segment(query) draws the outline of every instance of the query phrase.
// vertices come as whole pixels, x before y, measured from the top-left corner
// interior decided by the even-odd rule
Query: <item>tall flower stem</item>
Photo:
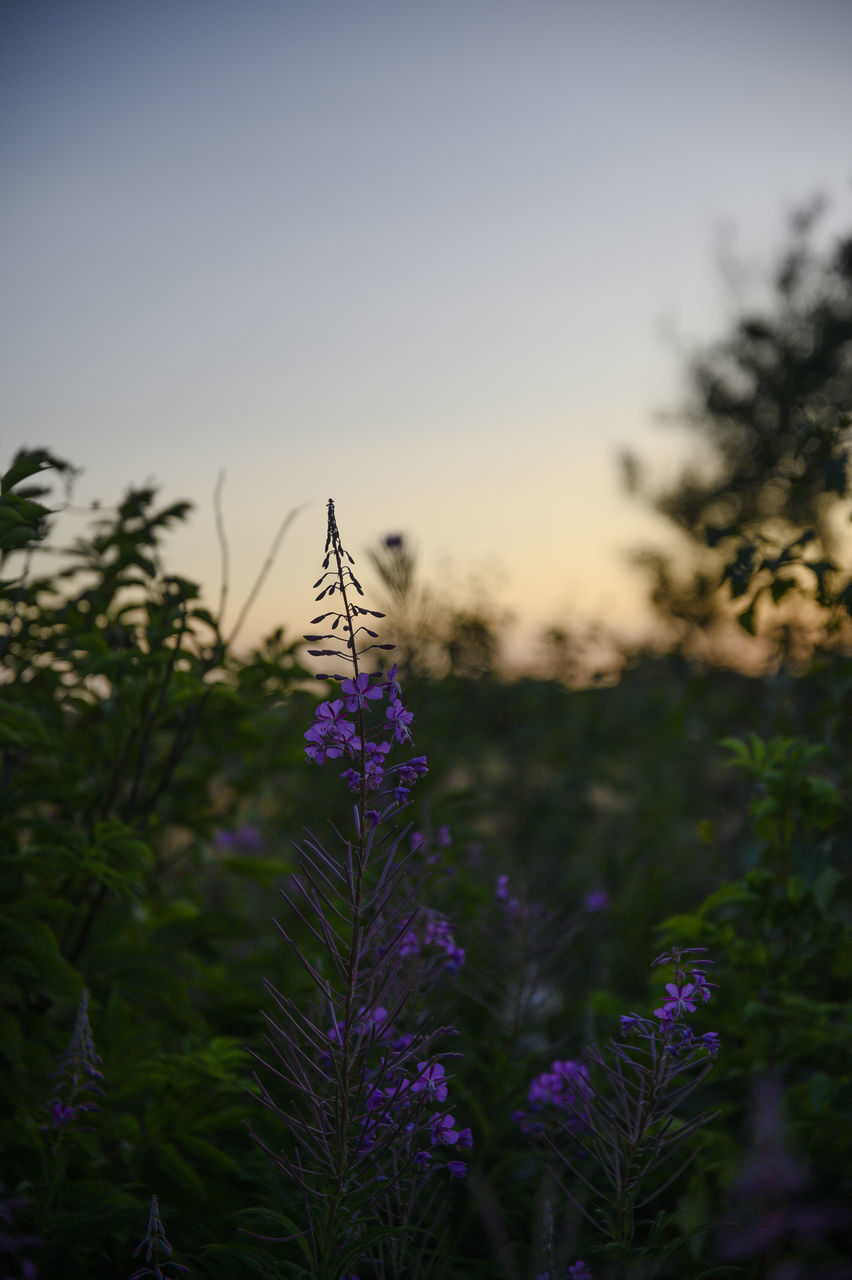
[[[654,960],[653,965],[672,965],[675,971],[653,1020],[632,1013],[621,1016],[621,1037],[587,1048],[584,1062],[558,1061],[530,1084],[528,1111],[516,1112],[516,1119],[530,1136],[544,1140],[554,1158],[554,1174],[570,1202],[626,1259],[653,1254],[655,1225],[644,1244],[636,1244],[641,1224],[638,1215],[682,1174],[697,1152],[691,1138],[711,1117],[706,1111],[684,1115],[685,1104],[710,1071],[719,1046],[717,1033],[694,1034],[688,1018],[712,997],[702,948],[676,948]]]
[[[340,537],[331,499],[318,601],[329,600],[337,605],[311,621],[329,628],[306,639],[333,646],[308,650],[311,655],[343,661],[349,673],[317,676],[339,687],[316,708],[316,719],[305,734],[307,759],[319,765],[349,762],[341,776],[353,797],[352,830],[346,833],[331,823],[332,848],[311,832],[297,847],[301,867],[281,893],[297,925],[310,940],[300,945],[289,928],[276,925],[314,987],[315,1001],[308,1010],[267,982],[267,988],[281,1016],[269,1019],[269,1060],[258,1057],[259,1066],[283,1082],[287,1095],[278,1103],[259,1074],[260,1101],[283,1122],[291,1147],[280,1152],[257,1140],[301,1193],[305,1225],[291,1224],[317,1280],[338,1280],[368,1257],[380,1271],[385,1259],[404,1254],[411,1231],[410,1215],[432,1199],[414,1192],[433,1168],[441,1147],[470,1146],[470,1130],[456,1130],[453,1116],[433,1109],[448,1096],[444,1070],[430,1050],[439,1029],[412,1004],[417,968],[412,959],[423,945],[440,940],[457,962],[462,953],[429,911],[418,938],[418,882],[409,874],[413,852],[402,853],[397,819],[407,804],[411,786],[428,770],[424,756],[392,763],[392,750],[411,741],[411,714],[403,706],[394,666],[388,673],[365,671],[365,654],[389,649],[363,619],[383,616],[355,601],[364,594]],[[463,1161],[449,1160],[446,1167],[455,1178],[466,1169]]]

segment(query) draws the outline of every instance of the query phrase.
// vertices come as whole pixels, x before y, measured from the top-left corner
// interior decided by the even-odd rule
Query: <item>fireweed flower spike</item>
[[[522,1130],[550,1149],[561,1185],[577,1209],[618,1247],[635,1247],[637,1214],[681,1174],[694,1157],[687,1140],[710,1118],[707,1112],[682,1117],[679,1109],[708,1073],[719,1050],[718,1034],[712,1031],[697,1036],[687,1020],[712,996],[702,949],[674,949],[652,963],[673,966],[673,980],[665,984],[665,997],[651,1020],[633,1012],[620,1016],[620,1037],[586,1049],[584,1064],[558,1061],[530,1084],[527,1108],[513,1115]]]
[[[187,1271],[187,1267],[169,1260],[173,1250],[167,1239],[160,1215],[158,1197],[152,1194],[150,1202],[148,1222],[145,1236],[134,1251],[133,1256],[137,1257],[144,1249],[147,1265],[136,1270],[128,1280],[174,1280],[176,1273]]]
[[[41,1127],[59,1132],[69,1126],[80,1127],[80,1116],[100,1110],[94,1099],[103,1093],[102,1083],[101,1060],[96,1050],[88,1013],[88,990],[84,989],[79,1000],[73,1033],[67,1049],[60,1059],[55,1077],[56,1084],[53,1096],[48,1104],[49,1122]]]
[[[414,982],[423,996],[423,958],[439,957],[444,971],[464,962],[445,918],[419,907],[423,871],[395,821],[409,801],[410,790],[429,768],[424,756],[407,756],[414,716],[404,707],[395,666],[386,673],[365,670],[368,654],[391,649],[364,620],[384,616],[357,603],[364,595],[339,534],[333,502],[329,501],[327,540],[317,599],[334,606],[311,621],[326,632],[308,635],[312,655],[344,662],[346,672],[319,676],[337,686],[317,710],[304,738],[309,764],[337,768],[353,799],[351,830],[332,828],[329,843],[309,831],[297,847],[301,866],[282,893],[289,915],[287,925],[275,924],[313,986],[314,1000],[308,1009],[267,982],[277,1013],[267,1017],[266,1057],[257,1056],[259,1101],[279,1119],[290,1144],[282,1150],[253,1135],[300,1194],[304,1217],[287,1240],[298,1246],[317,1280],[338,1280],[365,1261],[381,1274],[408,1275],[414,1264],[407,1254],[415,1237],[419,1253],[433,1223],[427,1216],[436,1197],[424,1187],[443,1170],[452,1178],[461,1177],[466,1167],[456,1154],[473,1143],[470,1130],[460,1126],[449,1107],[450,1078],[431,1048],[437,1035],[450,1033],[413,1007]],[[280,1102],[272,1093],[276,1080],[284,1084]]]

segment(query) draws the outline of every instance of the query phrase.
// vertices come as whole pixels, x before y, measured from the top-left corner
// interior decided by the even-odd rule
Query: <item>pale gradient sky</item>
[[[201,580],[213,605],[220,577],[211,498],[222,467],[235,599],[247,591],[283,514],[306,503],[253,615],[247,639],[279,622],[303,630],[323,548],[325,498],[335,496],[345,541],[357,556],[387,530],[410,533],[433,580],[450,564],[456,580],[494,565],[497,598],[531,624],[578,614],[626,624],[641,616],[641,584],[623,555],[659,528],[621,493],[616,457],[622,445],[672,461],[683,443],[653,424],[654,411],[678,400],[681,360],[661,331],[672,326],[688,341],[715,337],[729,312],[712,258],[720,227],[733,225],[745,259],[767,261],[783,241],[786,215],[819,190],[834,198],[836,226],[852,221],[852,4],[847,0],[515,0],[375,0],[60,0],[0,0],[0,289],[0,373],[4,410],[0,463],[22,445],[44,444],[84,468],[75,497],[113,502],[130,483],[158,480],[165,498],[191,497],[198,509],[190,527],[172,540],[168,567]]]

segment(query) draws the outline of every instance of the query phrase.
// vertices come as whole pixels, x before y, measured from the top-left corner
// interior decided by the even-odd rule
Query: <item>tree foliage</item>
[[[450,663],[445,643],[455,634],[437,605],[435,667],[419,657],[415,624],[406,696],[429,767],[398,849],[430,877],[431,922],[451,918],[455,971],[440,1022],[458,1029],[447,1064],[457,1116],[474,1131],[469,1180],[452,1180],[440,1253],[414,1270],[426,1280],[592,1273],[596,1280],[697,1279],[709,1274],[833,1274],[850,1249],[836,1207],[849,1192],[849,1072],[851,659],[827,652],[803,675],[787,670],[768,680],[692,667],[679,655],[635,657],[612,687],[574,689],[557,679],[505,679],[488,670],[489,650],[475,630]],[[131,490],[114,509],[94,512],[87,532],[63,555],[53,553],[51,475],[70,480],[74,469],[43,450],[22,451],[0,479],[0,1123],[0,1275],[48,1280],[188,1273],[213,1280],[314,1275],[300,1251],[301,1199],[247,1134],[251,1126],[276,1153],[290,1142],[287,1117],[263,1111],[251,1082],[251,1056],[263,1043],[264,980],[301,1011],[311,1006],[311,976],[272,924],[275,914],[312,967],[323,939],[293,909],[294,844],[317,822],[325,840],[352,824],[352,801],[333,768],[319,771],[305,759],[306,728],[319,713],[295,646],[279,630],[251,654],[236,656],[193,583],[165,568],[167,535],[189,512],[146,488]],[[694,1162],[654,1185],[653,1216],[626,1239],[610,1240],[573,1209],[595,1215],[593,1187],[567,1189],[514,1117],[549,1061],[565,1064],[617,1034],[619,1013],[661,1005],[663,986],[645,973],[663,919],[666,946],[710,947],[719,998],[710,1007],[722,1047],[712,1074],[674,1136]],[[774,585],[796,571],[817,610],[844,610],[841,569],[806,569],[810,542],[770,556],[770,530],[731,529],[718,542],[723,563],[736,565],[740,604],[775,601]],[[412,564],[400,559],[397,608],[419,605]],[[316,1020],[317,1068],[326,1063],[324,1014]],[[418,996],[432,1006],[431,970],[421,969]],[[400,1272],[358,1261],[362,1280]],[[712,1109],[696,1150],[689,1125]]]
[[[818,203],[793,218],[790,242],[775,267],[766,303],[743,310],[728,335],[698,352],[688,366],[688,402],[678,420],[698,438],[697,460],[686,465],[672,485],[655,493],[644,488],[635,460],[626,459],[627,477],[680,534],[685,553],[680,557],[646,549],[638,556],[651,576],[653,602],[663,616],[680,624],[682,632],[710,627],[719,617],[726,594],[742,597],[766,558],[782,557],[778,567],[791,566],[806,545],[808,562],[820,581],[833,565],[841,536],[837,510],[848,494],[852,401],[852,233],[840,236],[823,249],[815,245],[821,207]],[[739,539],[736,556],[729,555],[731,537]],[[776,601],[790,587],[776,585]],[[746,628],[754,631],[753,615],[745,616]]]

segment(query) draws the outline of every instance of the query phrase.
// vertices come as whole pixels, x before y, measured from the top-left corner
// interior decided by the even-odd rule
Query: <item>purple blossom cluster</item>
[[[362,1037],[371,1035],[377,1039],[386,1038],[393,1033],[387,1008],[383,1006],[378,1006],[372,1009],[362,1008],[352,1026],[352,1032]],[[342,1044],[344,1039],[343,1030],[338,1023],[328,1029],[328,1037],[332,1044]]]
[[[674,964],[674,980],[665,984],[665,997],[660,1007],[654,1011],[655,1022],[634,1013],[622,1015],[620,1019],[621,1036],[625,1038],[635,1036],[660,1044],[665,1055],[674,1059],[683,1059],[694,1053],[715,1058],[719,1050],[719,1034],[712,1031],[697,1036],[685,1020],[686,1016],[695,1012],[699,1004],[707,1003],[716,984],[709,982],[704,971],[710,962],[703,957],[704,948],[675,949],[670,953],[664,953],[653,962],[652,967]],[[534,1136],[542,1136],[548,1129],[545,1119],[556,1121],[559,1128],[577,1133],[584,1128],[584,1117],[595,1104],[587,1066],[574,1060],[554,1060],[550,1070],[535,1077],[529,1087],[527,1110],[516,1110],[512,1118],[523,1131]],[[498,879],[498,899],[502,893],[506,902],[517,901],[507,897],[506,876]],[[688,974],[682,963],[685,956],[691,956]]]
[[[611,905],[610,895],[604,889],[596,889],[588,892],[585,896],[583,902],[583,911],[589,915],[609,912]]]
[[[549,1071],[541,1073],[531,1081],[528,1092],[528,1109],[514,1111],[512,1118],[523,1132],[536,1136],[545,1132],[547,1120],[556,1122],[559,1127],[574,1130],[583,1125],[585,1111],[591,1099],[592,1093],[588,1071],[585,1065],[575,1060],[554,1060]]]
[[[693,1051],[704,1051],[715,1059],[720,1047],[718,1033],[711,1031],[697,1036],[686,1020],[689,1015],[695,1013],[699,1005],[711,1001],[711,990],[717,985],[708,981],[704,971],[710,963],[703,956],[704,948],[675,949],[670,953],[666,952],[653,961],[652,967],[674,964],[674,980],[665,984],[663,1002],[654,1012],[656,1023],[632,1013],[620,1016],[621,1036],[639,1036],[646,1039],[662,1036],[665,1052],[675,1058],[681,1058]],[[689,975],[681,963],[686,956],[696,957],[689,962]]]
[[[442,856],[440,850],[448,848],[452,843],[452,834],[449,825],[441,825],[433,838],[427,832],[419,830],[412,831],[410,838],[411,849],[413,853],[421,853],[425,855],[425,861],[429,866],[440,862]]]
[[[502,874],[497,877],[495,892],[495,899],[507,920],[528,921],[542,916],[546,910],[540,903],[523,901],[510,890],[508,875]]]
[[[215,833],[214,840],[215,847],[222,852],[258,853],[263,850],[263,841],[260,831],[253,825],[246,823],[232,829],[221,828]]]
[[[494,896],[504,916],[508,920],[524,924],[542,918],[546,913],[546,909],[541,903],[525,900],[516,895],[510,887],[508,874],[502,874],[497,877]],[[605,890],[596,889],[587,893],[582,902],[582,910],[585,915],[605,914],[609,911],[611,904],[609,895]]]
[[[443,1109],[426,1114],[423,1108],[448,1100],[448,1078],[443,1065],[434,1059],[417,1062],[415,1072],[401,1062],[413,1039],[411,1035],[399,1034],[386,1007],[376,1006],[371,1009],[361,1008],[351,1030],[358,1036],[369,1038],[387,1047],[387,1054],[370,1074],[371,1080],[366,1090],[361,1153],[370,1151],[380,1137],[391,1137],[413,1150],[413,1164],[422,1172],[433,1167],[434,1148],[465,1149],[474,1145],[470,1128],[457,1129],[454,1115]],[[445,1161],[451,1176],[458,1178],[466,1175],[466,1165],[460,1160]],[[330,1046],[340,1046],[343,1042],[343,1028],[334,1024],[327,1033]]]
[[[621,1017],[621,1036],[604,1046],[588,1045],[582,1062],[557,1060],[530,1083],[528,1109],[515,1113],[513,1119],[569,1173],[574,1191],[559,1179],[574,1207],[612,1240],[626,1247],[634,1238],[641,1211],[682,1173],[692,1158],[688,1151],[684,1159],[683,1144],[710,1118],[708,1112],[677,1115],[680,1106],[707,1076],[718,1048],[718,1036],[712,1032],[697,1036],[686,1019],[711,998],[704,948],[674,948],[652,963],[674,965],[674,979],[666,983],[662,1000],[652,1020],[630,1012]],[[567,1274],[584,1278],[589,1272],[579,1260]]]
[[[100,1069],[101,1060],[96,1050],[92,1031],[88,1016],[88,991],[84,989],[79,1000],[73,1033],[67,1049],[60,1059],[55,1077],[57,1081],[55,1092],[48,1104],[49,1120],[43,1128],[59,1132],[71,1125],[75,1125],[81,1115],[98,1111],[100,1107],[91,1099],[102,1093],[103,1074]]]
[[[404,1135],[413,1148],[413,1164],[423,1173],[437,1166],[432,1163],[436,1155],[470,1149],[474,1143],[470,1127],[459,1128],[453,1114],[443,1109],[432,1110],[432,1105],[446,1102],[448,1097],[447,1077],[443,1065],[435,1060],[418,1062],[415,1075],[391,1068],[387,1073],[383,1063],[375,1083],[367,1092],[362,1149],[368,1152],[390,1125],[398,1138]],[[442,1162],[452,1178],[460,1178],[466,1176],[467,1166],[464,1161],[453,1158]]]
[[[551,1105],[566,1109],[576,1110],[582,1097],[588,1097],[590,1091],[587,1068],[582,1064],[573,1060],[554,1060],[550,1072],[545,1072],[534,1078],[529,1089],[529,1103],[540,1105]]]
[[[355,763],[341,774],[352,792],[390,792],[396,806],[405,802],[415,781],[427,772],[426,756],[418,756],[391,766],[387,759],[393,745],[411,742],[410,726],[414,716],[402,704],[397,677],[397,669],[394,665],[386,677],[359,672],[355,677],[340,680],[341,697],[320,703],[316,710],[314,722],[304,734],[307,741],[306,756],[320,765],[334,759],[351,759]],[[368,704],[386,699],[384,719],[373,727],[369,737],[364,725]],[[358,720],[348,718],[354,714]]]
[[[421,956],[425,959],[430,958],[430,953],[437,953],[441,958],[441,968],[451,973],[457,973],[465,964],[465,950],[456,945],[449,920],[439,912],[425,908],[410,928],[406,930],[399,945],[398,954],[403,957]]]

